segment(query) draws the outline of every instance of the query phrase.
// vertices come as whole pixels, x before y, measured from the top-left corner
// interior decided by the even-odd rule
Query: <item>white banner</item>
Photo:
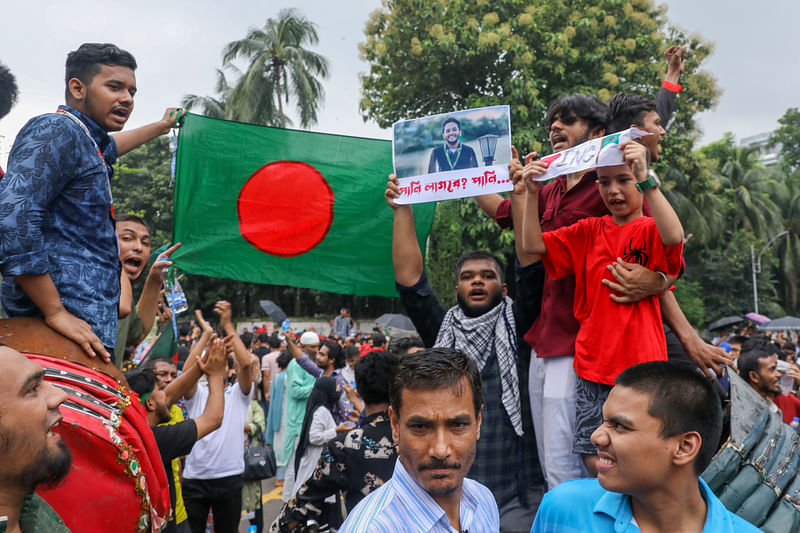
[[[547,171],[543,175],[532,178],[537,181],[547,181],[562,175],[574,173],[596,168],[623,164],[623,150],[619,150],[619,145],[627,141],[636,139],[652,134],[634,127],[626,130],[587,141],[577,146],[544,157],[538,160],[547,163]]]
[[[463,170],[446,171],[426,175],[399,179],[401,196],[394,201],[399,205],[429,202],[475,196],[485,194],[511,191],[513,187],[509,177],[509,170],[507,164]]]

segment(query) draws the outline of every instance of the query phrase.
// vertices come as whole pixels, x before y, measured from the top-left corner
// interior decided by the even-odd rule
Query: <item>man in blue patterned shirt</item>
[[[40,316],[53,329],[78,343],[91,357],[98,354],[108,361],[116,341],[117,320],[120,312],[120,267],[110,184],[113,164],[118,156],[168,131],[171,123],[167,114],[159,121],[112,137],[107,133],[121,130],[132,112],[136,85],[134,71],[137,65],[131,54],[111,44],[87,43],[68,55],[66,63],[66,103],[54,112],[31,119],[18,134],[9,157],[8,171],[0,183],[0,273],[3,277],[1,295],[3,305],[9,316]]]

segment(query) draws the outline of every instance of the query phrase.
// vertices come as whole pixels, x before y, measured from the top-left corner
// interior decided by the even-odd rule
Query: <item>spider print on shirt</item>
[[[634,263],[646,267],[648,262],[648,256],[645,251],[646,247],[645,243],[639,248],[633,248],[633,239],[631,238],[628,245],[625,249],[623,257],[623,261]]]

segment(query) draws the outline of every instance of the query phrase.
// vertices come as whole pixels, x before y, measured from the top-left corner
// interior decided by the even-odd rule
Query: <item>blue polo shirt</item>
[[[593,533],[640,533],[639,527],[634,523],[629,496],[622,494],[608,491],[601,487],[597,479],[579,479],[560,484],[543,497],[530,533],[579,533],[591,531]],[[700,492],[708,507],[705,524],[702,533],[759,533],[759,529],[726,509],[720,501],[710,490],[703,480],[699,479]]]

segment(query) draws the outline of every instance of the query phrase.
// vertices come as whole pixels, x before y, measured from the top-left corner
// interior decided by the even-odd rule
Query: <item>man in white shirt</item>
[[[226,334],[226,345],[232,346],[237,377],[236,382],[227,385],[225,389],[225,404],[222,425],[219,429],[198,440],[186,460],[184,472],[183,497],[192,533],[204,533],[209,510],[213,510],[215,533],[237,533],[240,519],[242,502],[242,474],[244,470],[244,443],[243,430],[253,393],[250,353],[236,334],[231,318],[231,305],[225,301],[220,301],[214,306]],[[203,413],[209,395],[208,383],[201,383],[186,396],[186,408],[191,419]]]

